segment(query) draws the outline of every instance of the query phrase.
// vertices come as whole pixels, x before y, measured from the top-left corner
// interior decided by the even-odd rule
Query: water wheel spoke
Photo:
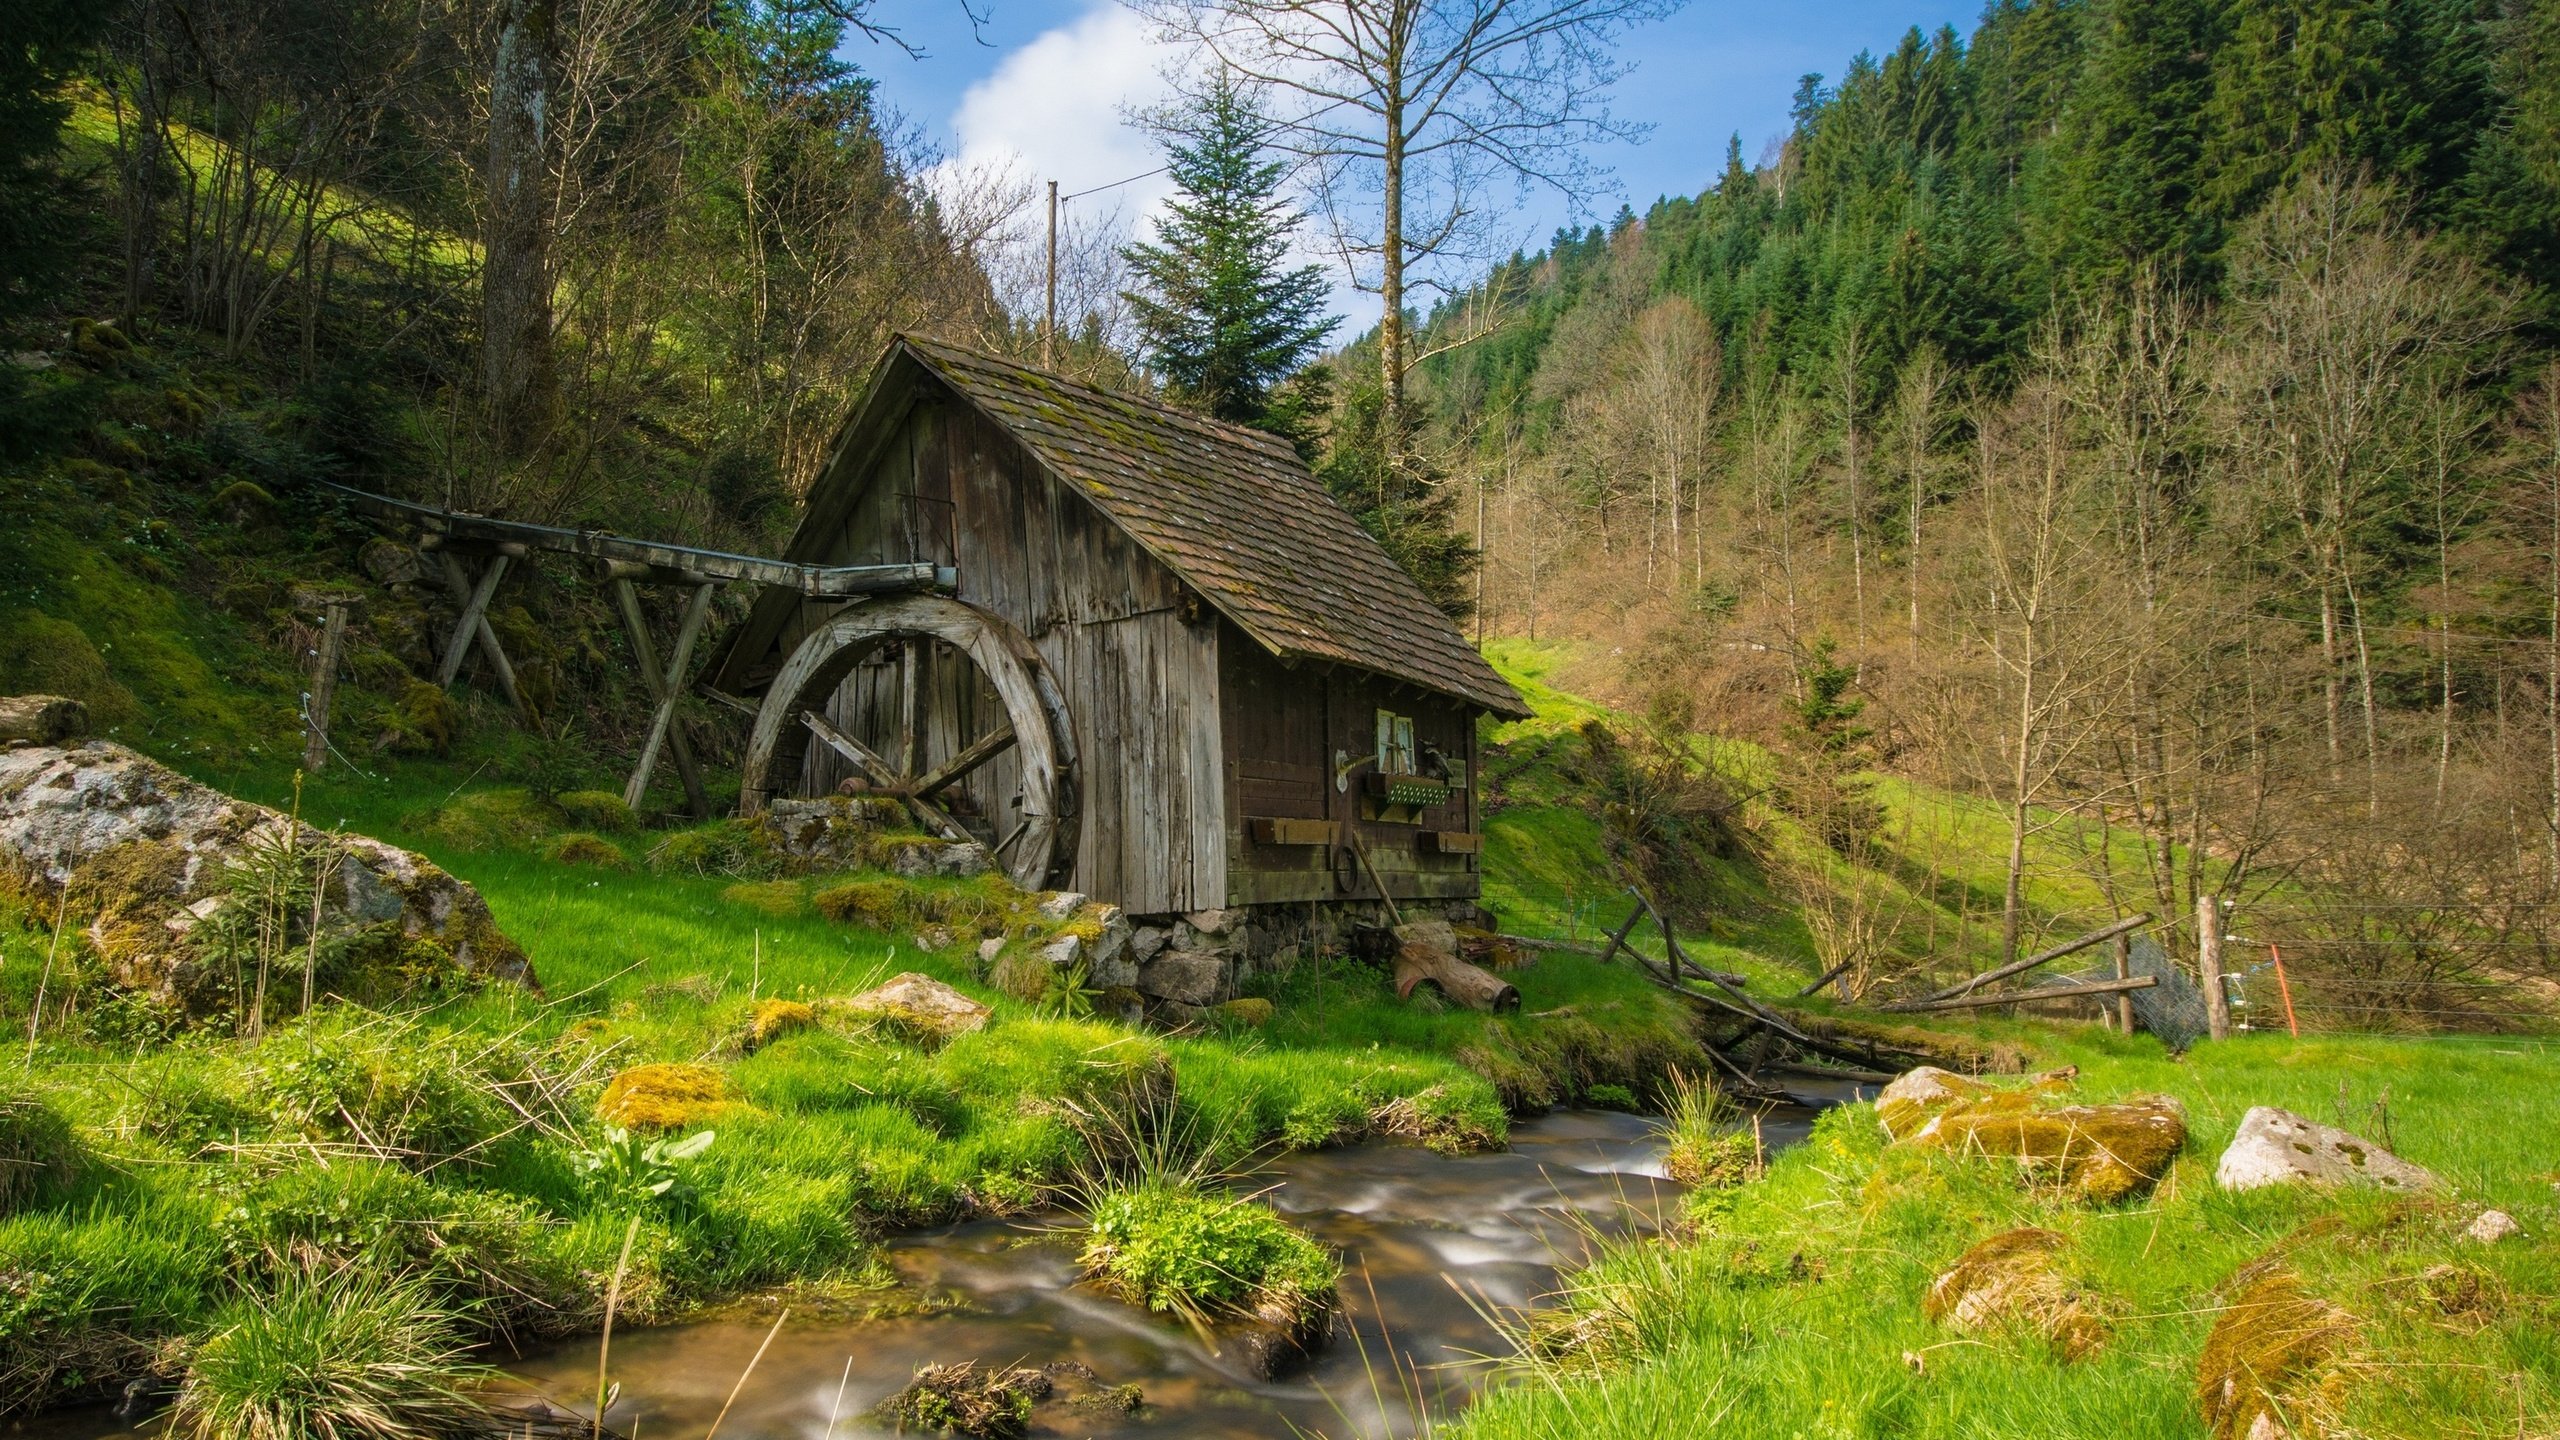
[[[922,681],[919,648],[923,641],[911,639],[900,648],[899,772],[902,777],[913,777],[920,768],[924,751],[924,737],[922,730],[925,718],[919,695]]]
[[[927,829],[937,832],[947,840],[957,843],[971,843],[975,838],[949,813],[920,794],[906,793],[899,796]]]
[[[877,752],[837,728],[814,710],[802,713],[802,722],[818,738],[865,773],[875,787],[895,792],[906,788],[905,777]]]
[[[930,798],[1014,745],[1017,736],[1008,722],[973,743],[915,784],[914,794]]]

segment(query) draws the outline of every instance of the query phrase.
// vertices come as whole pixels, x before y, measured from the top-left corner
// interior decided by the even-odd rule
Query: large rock
[[[906,972],[863,994],[820,1008],[829,1009],[839,1006],[857,1016],[879,1021],[921,1043],[937,1044],[986,1026],[992,1010],[944,983],[915,972]]]
[[[2428,1170],[2404,1160],[2354,1134],[2275,1107],[2259,1106],[2249,1110],[2217,1165],[2216,1183],[2226,1190],[2246,1190],[2281,1184],[2370,1185],[2392,1191],[2413,1192],[2441,1190],[2444,1182]]]
[[[229,969],[202,964],[189,934],[229,903],[234,867],[252,856],[279,848],[290,832],[311,846],[321,834],[272,809],[215,791],[112,741],[63,746],[24,746],[0,752],[0,879],[47,893],[67,892],[116,983],[194,1009],[214,1001]],[[434,951],[465,975],[533,985],[534,977],[524,952],[498,929],[478,892],[417,854],[361,836],[329,835],[324,842],[336,857],[327,872],[321,915],[324,934],[397,925],[390,958],[411,973]]]
[[[1138,968],[1136,990],[1156,998],[1205,1008],[1223,998],[1228,967],[1222,957],[1206,952],[1186,950],[1165,950]]]

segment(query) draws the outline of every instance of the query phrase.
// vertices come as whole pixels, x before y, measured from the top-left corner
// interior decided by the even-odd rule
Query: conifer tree
[[[1286,267],[1289,244],[1302,218],[1278,193],[1285,164],[1266,158],[1248,96],[1223,77],[1176,120],[1168,167],[1179,190],[1151,243],[1133,244],[1124,253],[1139,281],[1127,297],[1134,309],[1149,363],[1180,398],[1219,419],[1264,425],[1274,386],[1302,365],[1339,321],[1324,314],[1329,287],[1320,266]]]

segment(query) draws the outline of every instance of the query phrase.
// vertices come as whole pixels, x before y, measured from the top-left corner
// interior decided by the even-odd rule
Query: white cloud
[[[951,120],[957,166],[1012,169],[1037,182],[1056,180],[1065,194],[1094,189],[1159,167],[1162,155],[1145,132],[1127,121],[1128,112],[1163,101],[1170,89],[1160,72],[1167,55],[1141,18],[1110,0],[1102,0],[1074,21],[1041,35],[1006,57],[992,73],[968,88]],[[1117,204],[1134,216],[1151,212],[1171,191],[1164,177],[1154,176],[1073,204],[1102,209]]]

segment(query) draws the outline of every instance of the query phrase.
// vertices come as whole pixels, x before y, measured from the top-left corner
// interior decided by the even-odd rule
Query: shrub
[[[42,1098],[27,1095],[0,1098],[0,1217],[32,1205],[73,1178],[79,1167],[79,1152],[69,1124]]]
[[[1605,1082],[1590,1086],[1585,1092],[1583,1098],[1585,1104],[1592,1108],[1638,1114],[1642,1108],[1634,1092],[1623,1084]]]
[[[597,1107],[598,1118],[633,1131],[678,1128],[703,1123],[726,1112],[731,1102],[728,1082],[721,1072],[708,1066],[685,1063],[653,1063],[631,1067],[616,1074],[607,1085]]]
[[[570,823],[585,829],[610,833],[630,833],[640,828],[639,818],[620,796],[601,790],[571,790],[556,796],[553,801]]]
[[[197,1440],[304,1440],[308,1437],[372,1437],[377,1440],[441,1437],[483,1426],[486,1414],[460,1388],[479,1379],[483,1369],[470,1363],[461,1330],[422,1282],[349,1268],[299,1275],[269,1294],[240,1297],[216,1315],[210,1334],[194,1348],[171,1418],[171,1432]]]
[[[1341,1270],[1337,1259],[1260,1203],[1160,1182],[1107,1192],[1094,1202],[1081,1261],[1087,1272],[1151,1311],[1201,1317],[1257,1311],[1273,1301],[1285,1312],[1328,1307]]]
[[[555,837],[545,848],[546,858],[560,864],[617,870],[627,868],[628,860],[620,848],[597,835],[583,832],[571,832]]]

